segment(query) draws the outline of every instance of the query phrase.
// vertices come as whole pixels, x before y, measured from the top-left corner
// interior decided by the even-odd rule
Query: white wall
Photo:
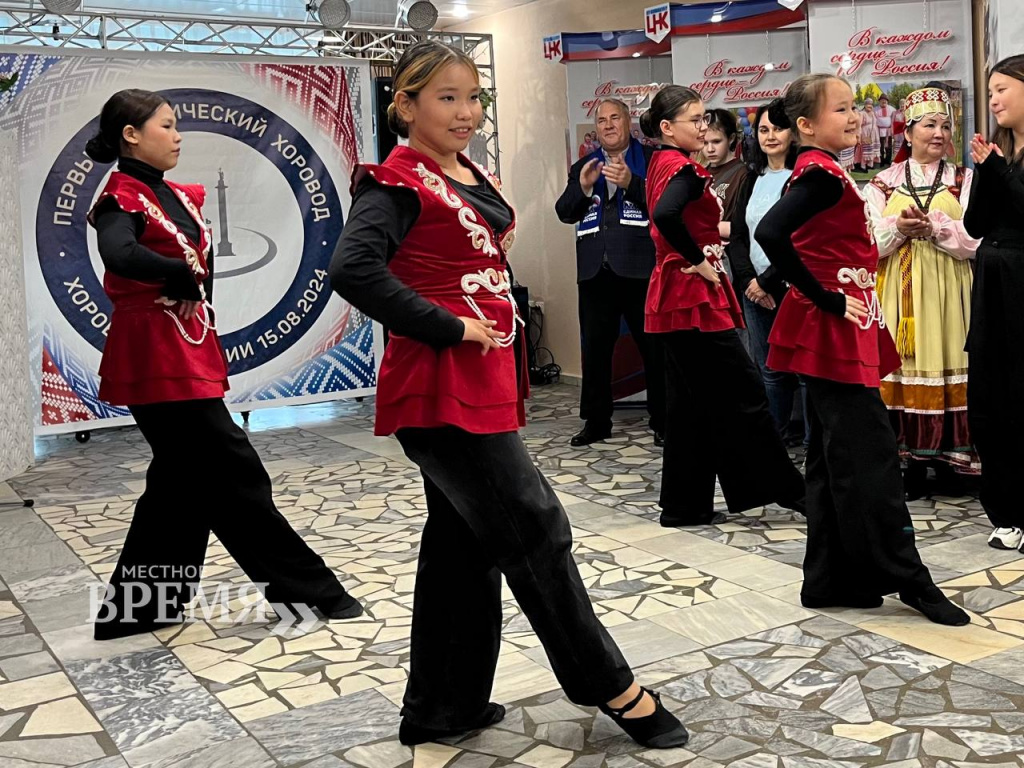
[[[972,0],[974,19],[975,61],[975,83],[976,131],[988,135],[994,125],[988,109],[987,89],[988,73],[992,66],[1003,58],[1024,53],[1024,17],[1021,0]]]
[[[991,61],[987,62],[988,67],[1005,57],[1024,53],[1024,15],[1021,0],[987,0],[982,5],[987,7],[988,30],[992,40]]]

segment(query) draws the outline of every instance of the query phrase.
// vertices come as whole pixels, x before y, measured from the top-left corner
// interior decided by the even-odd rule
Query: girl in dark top
[[[200,212],[206,194],[202,187],[165,181],[162,175],[177,165],[181,139],[172,109],[161,95],[147,91],[128,90],[117,93],[103,106],[98,134],[85,149],[98,164],[120,160],[87,219],[97,230],[99,252],[105,267],[104,288],[115,307],[100,367],[100,398],[128,408],[153,452],[144,493],[138,501],[128,534],[94,629],[97,640],[150,631],[180,620],[198,585],[211,530],[271,603],[313,605],[329,618],[352,618],[363,613],[360,604],[346,593],[324,561],[306,545],[273,504],[270,479],[243,431],[234,424],[222,400],[228,385],[226,362],[217,335],[209,302],[212,277],[211,235]],[[212,470],[201,493],[188,481]]]
[[[571,528],[562,506],[527,452],[517,430],[524,422],[523,387],[517,386],[514,341],[520,325],[510,293],[506,254],[514,238],[514,211],[500,194],[498,181],[461,154],[482,119],[479,76],[472,59],[434,40],[408,47],[396,67],[389,119],[391,130],[408,139],[410,145],[396,148],[382,165],[361,165],[355,172],[353,207],[330,268],[332,285],[344,298],[392,330],[378,378],[375,432],[396,435],[408,457],[420,467],[429,511],[420,546],[411,632],[411,664],[398,737],[403,744],[417,744],[492,725],[504,718],[505,708],[489,701],[500,647],[502,574],[533,626],[568,697],[576,703],[599,707],[636,741],[655,749],[685,745],[689,734],[654,694],[639,686],[614,641],[596,617],[572,555]]]
[[[721,280],[723,249],[718,228],[721,207],[711,188],[711,174],[689,156],[702,148],[708,119],[699,95],[691,89],[672,85],[660,92],[640,122],[645,133],[662,141],[648,168],[647,189],[648,209],[652,214],[657,263],[651,279],[646,308],[646,331],[662,334],[667,364],[667,424],[661,496],[663,526],[705,525],[723,519],[714,512],[715,480],[718,476],[729,510],[735,513],[774,502],[802,512],[805,485],[775,430],[759,374],[741,344],[735,329],[743,327],[740,308],[730,282]]]
[[[969,617],[936,587],[916,551],[913,526],[904,499],[896,440],[879,392],[879,379],[899,367],[900,359],[880,312],[874,286],[878,257],[864,200],[855,183],[839,164],[838,153],[857,142],[859,127],[851,89],[845,81],[830,75],[807,75],[792,83],[785,102],[788,118],[799,134],[801,148],[786,194],[762,219],[754,235],[781,276],[794,286],[783,299],[770,336],[769,367],[806,377],[811,436],[806,465],[808,534],[801,599],[805,607],[878,607],[883,595],[898,591],[901,600],[939,624],[959,625],[969,624]]]
[[[723,242],[731,240],[731,224],[737,201],[737,195],[748,173],[747,167],[743,161],[736,157],[736,147],[741,136],[736,117],[726,109],[713,109],[708,112],[709,120],[702,153],[706,163],[706,167],[713,177],[712,188],[722,204],[722,218],[718,228]]]
[[[757,144],[752,153],[753,167],[741,184],[732,216],[732,237],[727,249],[733,272],[735,290],[742,295],[743,310],[748,330],[748,348],[762,376],[773,418],[780,434],[785,435],[793,412],[794,396],[798,389],[798,378],[791,373],[776,371],[767,366],[768,339],[778,306],[788,288],[751,234],[764,215],[778,200],[791,174],[796,157],[796,141],[781,98],[757,108],[754,122]],[[793,442],[800,442],[803,438],[797,435]]]
[[[1024,510],[1019,499],[1018,473],[1024,462],[1024,375],[1024,314],[1021,310],[1021,297],[1024,293],[1024,54],[1003,60],[993,68],[989,81],[990,106],[998,124],[992,144],[976,134],[970,145],[976,167],[972,192],[964,223],[970,236],[984,238],[977,252],[968,347],[968,424],[982,464],[981,502],[994,528],[988,544],[1001,549],[1021,548],[1024,537]]]

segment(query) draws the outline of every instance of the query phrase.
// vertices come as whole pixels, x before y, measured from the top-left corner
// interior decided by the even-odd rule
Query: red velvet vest
[[[480,344],[466,341],[440,351],[410,338],[392,334],[381,362],[377,390],[375,434],[388,435],[403,427],[432,427],[451,425],[479,434],[515,431],[525,423],[524,390],[518,387],[513,341],[522,326],[511,294],[506,255],[514,239],[515,220],[502,232],[493,232],[480,213],[459,196],[435,161],[408,147],[397,147],[382,165],[358,165],[353,177],[353,188],[365,176],[384,186],[405,187],[417,192],[421,213],[389,263],[390,270],[402,282],[428,300],[458,315],[494,320],[502,346],[482,356]],[[479,169],[500,196],[500,183],[483,169]],[[460,156],[466,166],[471,162]]]
[[[134,405],[183,400],[221,397],[228,388],[226,360],[215,330],[205,327],[214,323],[209,307],[202,307],[196,317],[186,321],[177,316],[177,305],[162,297],[162,283],[137,281],[115,275],[107,271],[104,277],[104,289],[113,304],[111,323],[99,370],[101,380],[99,395],[105,401],[118,405]],[[208,276],[207,259],[211,239],[200,210],[206,196],[202,185],[183,185],[167,182],[199,225],[201,242],[192,242],[182,233],[159,204],[151,188],[141,181],[121,172],[113,172],[87,219],[94,225],[96,206],[108,199],[113,199],[121,210],[145,217],[145,227],[138,243],[163,256],[187,261],[199,284]]]
[[[725,271],[723,262],[724,250],[718,228],[721,217],[721,205],[711,186],[712,176],[705,168],[674,148],[655,151],[648,167],[646,194],[648,209],[652,214],[671,180],[686,167],[692,167],[705,186],[701,197],[685,206],[681,217],[689,233],[709,262],[720,274],[721,284],[718,289],[698,274],[682,272],[692,265],[669,244],[652,220],[651,235],[656,247],[656,265],[651,277],[647,296],[645,327],[648,332],[657,333],[695,329],[707,332],[721,331],[744,327],[741,308]]]
[[[844,190],[839,203],[812,218],[794,233],[792,242],[804,264],[826,289],[841,291],[861,299],[868,306],[869,316],[859,324],[819,309],[796,288],[789,291],[781,304],[770,337],[769,367],[775,370],[794,372],[837,381],[879,388],[881,378],[899,368],[902,364],[884,320],[874,287],[879,257],[865,200],[853,180],[829,154],[823,151],[807,151],[800,154],[788,185],[794,183],[808,171],[826,172],[841,180]]]

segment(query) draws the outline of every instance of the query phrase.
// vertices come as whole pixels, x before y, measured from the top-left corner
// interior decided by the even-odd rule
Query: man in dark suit
[[[645,303],[649,279],[655,264],[655,247],[650,237],[645,185],[646,169],[653,150],[631,136],[629,107],[618,99],[606,99],[599,106],[595,118],[600,148],[572,165],[566,189],[555,205],[559,220],[577,225],[576,253],[580,319],[583,342],[583,373],[580,414],[586,425],[571,440],[572,445],[581,447],[610,437],[613,409],[611,380],[613,352],[624,317],[644,361],[650,422],[657,446],[663,444],[665,401],[664,365],[655,337],[644,332]]]

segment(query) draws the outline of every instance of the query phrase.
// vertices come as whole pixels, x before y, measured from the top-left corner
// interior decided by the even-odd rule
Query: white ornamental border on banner
[[[98,278],[102,270],[83,217],[103,184],[108,168],[97,168],[81,153],[101,104],[116,90],[137,86],[163,92],[175,106],[186,142],[179,181],[205,181],[208,193],[204,214],[214,229],[229,228],[213,238],[225,257],[217,266],[219,323],[233,372],[228,400],[233,411],[314,402],[373,393],[381,343],[379,330],[329,290],[325,270],[349,203],[348,178],[352,164],[372,156],[369,65],[365,62],[214,56],[30,50],[0,49],[0,74],[20,66],[17,87],[0,98],[0,130],[14,133],[19,149],[33,382],[37,400],[37,433],[56,433],[131,423],[126,411],[97,399],[97,368],[110,310]],[[244,244],[244,255],[229,258],[231,240]],[[232,178],[216,177],[219,166]]]
[[[30,380],[25,316],[26,312],[25,295],[19,288],[24,279],[22,232],[16,225],[0,228],[0,269],[9,278],[8,289],[0,293],[0,413],[0,482],[25,471],[33,463],[34,451],[32,428],[32,391]],[[6,179],[15,178],[17,167],[14,137],[0,134],[0,178]],[[0,215],[3,221],[17,221],[20,214],[19,190],[12,184],[4,184],[0,192]]]

